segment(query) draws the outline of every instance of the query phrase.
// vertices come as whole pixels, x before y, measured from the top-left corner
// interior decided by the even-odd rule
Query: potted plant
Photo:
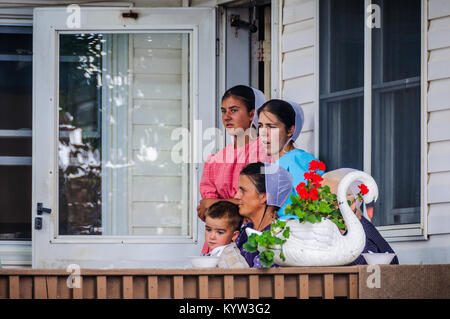
[[[365,233],[359,221],[350,208],[352,201],[347,201],[346,194],[349,185],[359,180],[364,182],[358,186],[360,190],[357,196],[359,200],[365,200],[369,202],[376,199],[378,191],[376,184],[371,176],[361,171],[355,171],[346,175],[339,184],[337,194],[332,193],[329,186],[322,184],[323,178],[317,173],[326,169],[324,162],[311,161],[309,165],[309,171],[304,174],[306,182],[296,186],[297,196],[291,194],[291,204],[285,208],[284,215],[292,215],[295,219],[283,220],[277,220],[272,223],[271,229],[261,233],[249,229],[249,238],[244,247],[247,251],[252,252],[260,251],[260,259],[263,266],[270,267],[274,263],[287,266],[322,266],[341,265],[350,263],[359,256],[365,246]],[[344,237],[343,231],[347,231]]]

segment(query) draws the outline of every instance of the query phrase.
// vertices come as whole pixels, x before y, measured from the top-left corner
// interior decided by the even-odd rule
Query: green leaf
[[[257,252],[258,245],[257,238],[260,237],[256,234],[252,234],[248,239],[246,243],[243,246],[246,251],[252,253]]]
[[[283,261],[287,261],[286,260],[282,250],[280,252],[280,257]]]
[[[282,234],[284,238],[288,239],[290,235],[290,229],[288,226],[283,232]]]
[[[343,222],[339,222],[338,220],[337,225],[340,229],[345,229],[345,224]]]
[[[316,223],[317,219],[316,221],[316,216],[312,214],[308,215],[307,215],[305,219],[307,219],[305,220],[311,223]]]
[[[332,212],[332,210],[326,202],[320,202],[318,212],[321,213],[328,213]]]
[[[272,266],[274,262],[274,252],[270,250],[264,250],[260,255],[260,260],[262,265],[268,268]]]

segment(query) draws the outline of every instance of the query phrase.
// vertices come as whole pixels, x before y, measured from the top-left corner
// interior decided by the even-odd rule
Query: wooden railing
[[[152,269],[82,270],[77,278],[71,276],[75,285],[79,284],[79,288],[69,288],[68,280],[70,273],[63,270],[1,269],[0,270],[0,298],[51,299],[55,298],[70,299],[119,299],[198,298],[204,299],[211,298],[223,298],[227,299],[240,298],[256,299],[261,298],[298,298],[302,299],[315,298],[321,298],[330,299],[338,297],[351,298],[358,298],[359,269],[356,265],[352,267],[310,267],[266,269]]]

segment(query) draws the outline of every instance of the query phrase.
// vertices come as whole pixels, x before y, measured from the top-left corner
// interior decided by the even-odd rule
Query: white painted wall
[[[138,34],[132,36],[133,83],[137,83],[133,89],[131,129],[132,139],[132,150],[134,166],[131,170],[131,206],[129,210],[131,214],[129,221],[131,235],[181,235],[183,229],[187,229],[187,225],[182,225],[187,219],[182,216],[187,211],[183,207],[183,194],[183,190],[188,183],[183,174],[182,164],[175,164],[171,159],[171,150],[177,141],[171,140],[171,132],[178,127],[187,127],[188,102],[183,91],[187,86],[188,68],[187,62],[189,41],[187,34]],[[158,157],[152,159],[151,153]]]
[[[318,102],[316,99],[317,80],[315,54],[316,56],[316,14],[318,2],[315,0],[285,0],[282,5],[281,42],[280,54],[281,56],[281,94],[283,99],[291,100],[298,103],[302,106],[305,117],[304,125],[301,133],[295,144],[296,147],[311,153],[315,153],[314,145],[315,113],[318,107]]]
[[[428,190],[428,230],[429,240],[424,242],[402,243],[393,244],[394,249],[398,250],[400,255],[404,255],[404,262],[445,263],[450,263],[450,36],[450,2],[446,0],[428,0],[428,28],[427,32],[428,42],[428,70],[426,103],[428,118],[427,132],[428,152],[427,156],[428,164],[427,170],[428,174],[427,186]]]

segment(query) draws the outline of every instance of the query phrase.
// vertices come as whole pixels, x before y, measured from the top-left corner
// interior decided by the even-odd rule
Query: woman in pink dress
[[[197,207],[198,217],[204,221],[206,209],[219,200],[227,200],[237,204],[237,200],[234,197],[238,189],[239,175],[243,167],[250,163],[258,162],[269,162],[270,158],[265,151],[259,140],[254,138],[256,131],[251,130],[253,120],[256,115],[256,111],[265,101],[264,94],[260,91],[244,85],[238,85],[227,90],[222,98],[221,110],[222,114],[222,122],[228,134],[233,135],[233,143],[231,143],[215,154],[209,156],[204,164],[202,177],[200,184],[200,191],[202,199]],[[206,244],[203,248],[202,253],[209,253]]]

